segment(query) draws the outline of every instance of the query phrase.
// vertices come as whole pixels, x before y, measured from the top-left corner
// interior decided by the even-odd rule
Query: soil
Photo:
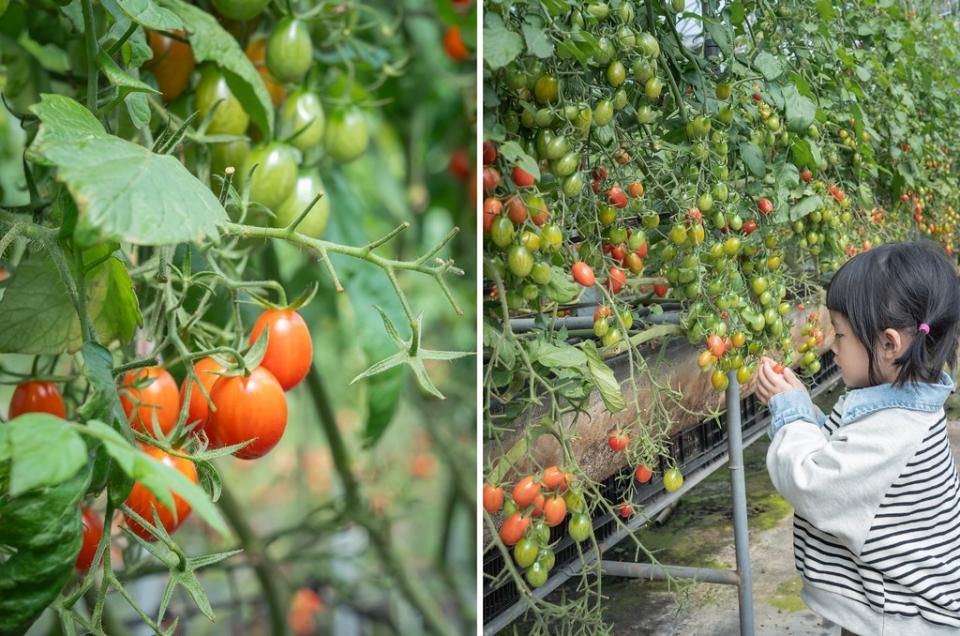
[[[801,584],[794,565],[792,545],[793,510],[774,489],[768,477],[764,460],[769,440],[764,436],[744,451],[748,503],[750,551],[755,633],[759,636],[836,636],[840,628],[816,615],[805,606],[799,595]],[[608,576],[604,578],[605,619],[613,624],[613,634],[627,636],[735,636],[739,634],[739,613],[736,586],[689,582],[680,590],[669,590],[665,582],[648,582]],[[662,525],[653,525],[642,531],[641,540],[665,564],[732,569],[735,565],[729,479],[729,472],[722,467],[683,498],[671,516]],[[960,465],[960,395],[954,394],[948,401],[949,432],[956,459]],[[604,555],[604,559],[631,561],[638,559],[634,543],[623,542]],[[843,388],[839,383],[837,388],[816,398],[815,402],[828,414]]]

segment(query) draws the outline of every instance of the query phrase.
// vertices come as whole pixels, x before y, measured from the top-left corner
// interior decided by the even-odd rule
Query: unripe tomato
[[[539,484],[535,482],[533,476],[528,475],[520,480],[514,487],[512,493],[512,499],[521,510],[531,505],[540,493],[541,488]]]
[[[161,524],[168,533],[173,533],[191,513],[191,505],[176,492],[172,493],[174,510],[171,510],[158,500],[150,490],[139,482],[134,482],[133,487],[125,502],[128,507],[149,522],[154,525],[154,508]],[[198,473],[195,465],[191,460],[171,455],[156,447],[145,446],[140,449],[147,456],[179,472],[195,484],[198,483]],[[131,531],[147,541],[156,540],[149,531],[131,518],[127,517],[126,524]]]
[[[643,484],[649,482],[652,476],[652,471],[644,465],[642,464],[636,468],[635,473],[635,478],[639,483]]]
[[[539,547],[535,541],[528,537],[524,537],[515,544],[513,554],[517,565],[523,568],[531,566],[536,560],[539,553]]]
[[[88,571],[91,566],[96,555],[96,551],[103,534],[103,522],[99,515],[94,511],[84,507],[82,510],[82,543],[75,564],[76,569],[82,572]]]
[[[369,144],[369,131],[367,121],[362,111],[351,106],[336,109],[329,117],[327,124],[324,142],[328,154],[336,161],[340,163],[348,163],[363,155]],[[485,193],[486,191],[486,168],[484,173]]]
[[[20,415],[27,413],[47,413],[61,418],[65,418],[65,406],[62,396],[54,383],[39,381],[27,381],[17,385],[10,402],[8,414],[8,419],[12,420]]]
[[[554,567],[556,560],[555,552],[547,547],[541,547],[538,554],[537,562],[541,564],[548,572]]]
[[[531,278],[539,285],[545,285],[549,283],[552,278],[552,271],[549,265],[543,262],[539,262],[534,264],[531,274]]]
[[[528,583],[531,587],[536,588],[543,586],[546,582],[548,578],[548,572],[546,567],[539,561],[535,561],[531,566],[526,569],[525,576]]]
[[[514,226],[510,219],[506,216],[500,215],[492,223],[490,234],[493,241],[499,248],[504,248],[511,244],[514,234]]]
[[[310,332],[304,320],[296,311],[286,310],[268,309],[261,314],[254,325],[249,338],[251,344],[257,340],[265,328],[269,330],[267,348],[260,364],[272,374],[284,391],[290,390],[302,381],[309,371],[313,361],[313,350]]]
[[[726,389],[729,383],[729,380],[725,371],[716,368],[711,375],[711,382],[714,388],[718,391],[722,391]]]
[[[246,56],[253,64],[264,83],[270,96],[274,107],[279,106],[283,101],[286,95],[286,89],[270,73],[265,61],[267,39],[259,39],[250,42],[245,51]]]
[[[631,197],[636,198],[642,197],[644,193],[644,188],[642,184],[643,183],[635,182],[628,185],[628,192]]]
[[[207,134],[219,134],[240,135],[244,134],[249,123],[249,117],[239,100],[232,93],[225,79],[214,64],[207,64],[201,70],[200,80],[196,87],[195,100],[195,105],[200,117],[206,119],[212,110],[213,112],[206,130]]]
[[[543,104],[549,103],[554,101],[558,98],[559,84],[557,78],[551,75],[541,75],[536,81],[534,87],[534,95],[538,103]]]
[[[648,58],[658,58],[660,50],[659,44],[655,36],[647,32],[643,32],[638,38],[638,42],[643,54]]]
[[[270,371],[262,366],[251,371],[249,377],[237,376],[223,377],[214,385],[211,397],[216,409],[209,415],[206,427],[212,446],[216,448],[242,443],[251,440],[255,441],[232,454],[241,459],[256,459],[266,454],[276,446],[285,431],[287,420],[287,406],[282,387]]]
[[[656,77],[652,77],[647,80],[644,86],[644,93],[647,99],[653,101],[659,98],[663,86],[661,80]]]
[[[165,102],[169,102],[179,97],[188,86],[195,66],[195,62],[190,44],[172,38],[163,34],[147,30],[148,42],[153,53],[153,58],[144,66],[152,72],[157,81],[157,85]],[[182,30],[172,31],[186,39],[186,35]]]
[[[567,512],[566,502],[562,497],[557,496],[546,499],[543,509],[544,519],[549,527],[554,527],[560,524],[566,516]]]
[[[488,513],[493,514],[499,511],[503,504],[504,498],[504,493],[502,487],[485,484],[483,491],[483,507]]]
[[[330,202],[323,183],[317,173],[301,171],[296,181],[292,192],[275,211],[275,215],[272,220],[274,227],[285,228],[312,202],[318,194],[324,194],[313,205],[310,210],[295,228],[297,232],[317,239],[323,234],[329,218],[330,208]]]
[[[731,87],[729,83],[721,82],[716,85],[715,93],[717,100],[725,100],[729,98],[731,93]]]
[[[298,89],[289,96],[278,114],[278,136],[289,140],[289,143],[300,150],[305,152],[321,143],[324,135],[326,121],[324,112],[320,99],[315,93],[302,89]]]
[[[677,467],[669,468],[664,475],[663,481],[665,489],[669,492],[675,492],[682,486],[684,479],[682,474]]]
[[[572,517],[568,524],[568,534],[574,541],[579,542],[587,540],[590,536],[592,532],[592,524],[589,515],[583,512],[577,512]]]
[[[198,423],[197,430],[202,429],[206,422],[209,414],[209,404],[207,398],[203,394],[199,386],[195,381],[191,381],[189,373],[184,379],[181,385],[181,399],[185,399],[187,390],[187,384],[189,380],[192,386],[190,396],[186,424]],[[223,371],[224,367],[210,356],[202,359],[192,367],[201,384],[206,390],[208,395],[210,395],[214,384],[222,377],[216,373]]]
[[[618,87],[624,83],[626,76],[626,70],[624,64],[618,60],[611,62],[607,69],[607,79],[611,86]]]
[[[456,26],[450,26],[445,32],[443,39],[443,47],[449,58],[457,62],[462,62],[468,59],[470,55],[469,51],[463,41],[461,34],[460,28]]]
[[[160,366],[128,371],[123,377],[123,387],[120,393],[121,403],[128,420],[133,428],[148,435],[154,435],[154,417],[161,432],[165,435],[175,428],[178,419],[180,403],[180,398],[177,386],[172,376]],[[146,384],[139,388],[131,385],[136,384]]]
[[[747,383],[751,376],[751,372],[748,367],[742,366],[737,371],[736,376],[738,383],[742,385]]]
[[[298,82],[303,79],[313,62],[313,47],[308,28],[305,22],[290,17],[280,20],[267,40],[266,49],[266,64],[272,75],[282,82]]]
[[[255,17],[260,14],[269,2],[269,0],[213,0],[213,4],[217,11],[225,17],[235,20],[248,20]]]
[[[250,178],[250,200],[274,211],[293,193],[297,180],[297,159],[295,153],[291,147],[278,142],[273,142],[268,145],[253,149],[247,157],[238,176],[238,184],[241,189]]]
[[[210,144],[210,150],[211,154],[210,165],[211,174],[225,176],[226,168],[233,167],[237,173],[240,171],[249,154],[250,147],[249,141],[245,139],[240,139],[228,142]],[[215,180],[211,180],[212,185],[219,183]]]
[[[593,286],[595,279],[593,271],[587,264],[581,261],[578,261],[573,265],[572,270],[574,280],[581,285],[585,287],[589,287]]]
[[[594,108],[592,116],[594,124],[598,127],[602,127],[608,124],[612,120],[614,113],[614,109],[612,103],[608,100],[600,100]]]
[[[530,274],[534,265],[533,257],[527,248],[522,245],[512,245],[508,252],[508,266],[511,272],[516,276],[520,278],[524,278]]]

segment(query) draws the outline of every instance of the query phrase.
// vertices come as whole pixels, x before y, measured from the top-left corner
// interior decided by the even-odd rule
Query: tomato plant
[[[0,9],[0,494],[0,632],[114,633],[120,626],[152,633],[222,631],[225,625],[249,634],[336,630],[312,575],[333,565],[329,588],[355,592],[359,630],[454,634],[473,626],[475,578],[458,536],[477,512],[473,463],[475,322],[457,317],[473,311],[476,149],[475,69],[447,58],[441,44],[447,27],[459,27],[465,48],[474,47],[475,6],[461,3],[269,3],[262,0],[77,2],[12,0]],[[356,547],[332,556],[317,543],[344,539]],[[158,587],[151,601],[136,591],[148,578]],[[222,574],[237,574],[251,585],[229,586]],[[456,158],[457,174],[434,168]]]

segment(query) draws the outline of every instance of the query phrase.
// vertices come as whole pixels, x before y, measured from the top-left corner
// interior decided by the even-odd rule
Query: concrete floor
[[[800,579],[795,569],[792,548],[792,511],[786,503],[782,514],[764,523],[763,513],[758,513],[755,492],[764,493],[762,481],[770,482],[758,464],[757,457],[766,449],[766,439],[754,443],[747,456],[748,506],[750,513],[750,547],[754,602],[754,622],[757,636],[837,636],[840,628],[822,619],[806,608],[799,597]],[[693,584],[680,601],[660,583],[612,578],[605,582],[605,618],[612,623],[616,635],[679,636],[737,636],[739,632],[739,616],[736,587],[711,584]],[[730,567],[736,563],[731,528],[717,512],[724,502],[697,494],[699,487],[690,493],[691,502],[684,501],[676,515],[687,518],[667,521],[660,535],[652,535],[654,541],[663,535],[676,536],[672,545],[665,545],[663,562],[679,565],[694,565],[706,567]],[[956,460],[960,464],[960,398],[954,395],[947,408],[951,418],[948,428]],[[828,413],[836,397],[827,393],[815,401]],[[706,551],[681,546],[698,543],[709,547]],[[700,510],[708,522],[690,520]]]

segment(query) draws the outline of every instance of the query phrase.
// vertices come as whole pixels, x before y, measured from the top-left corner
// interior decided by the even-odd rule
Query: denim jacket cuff
[[[770,436],[771,440],[783,426],[797,420],[803,420],[821,427],[817,414],[817,410],[813,404],[808,392],[800,389],[794,389],[774,395],[768,402],[771,418]]]

